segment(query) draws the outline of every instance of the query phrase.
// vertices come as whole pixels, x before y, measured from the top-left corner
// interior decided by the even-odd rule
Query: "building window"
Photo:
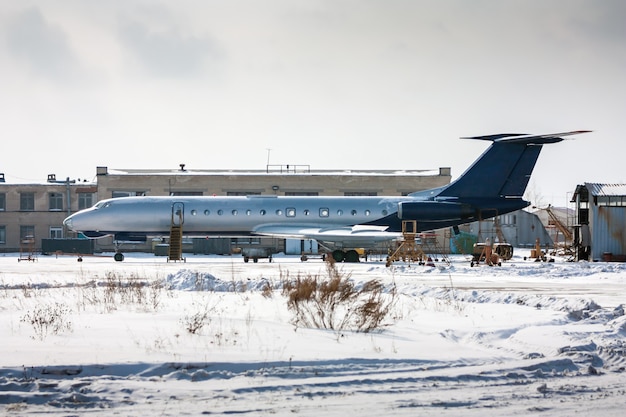
[[[6,194],[4,193],[0,193],[0,211],[5,211],[6,209]]]
[[[2,226],[4,225],[0,226],[0,244],[6,244],[6,226]]]
[[[516,225],[516,215],[514,214],[505,214],[507,215],[502,215],[498,217],[501,225]]]
[[[31,192],[24,192],[20,193],[20,210],[23,211],[34,211],[35,209],[35,193]]]
[[[20,240],[29,239],[30,239],[34,238],[35,234],[35,227],[30,225],[21,225],[20,228]]]
[[[49,210],[52,211],[62,211],[63,209],[63,194],[59,193],[49,193]]]
[[[355,191],[353,192],[346,192],[345,191],[344,196],[377,196],[377,192],[359,191]]]
[[[171,193],[170,191],[170,196],[202,196],[204,192],[200,191],[172,191]]]
[[[124,197],[137,196],[145,196],[147,192],[143,191],[113,191],[112,194],[112,198]]]
[[[286,196],[318,196],[319,194],[319,192],[311,191],[287,191],[283,194]]]
[[[78,193],[78,209],[81,210],[92,207],[94,204],[94,193]]]
[[[261,195],[261,192],[255,191],[227,191],[226,194],[228,196],[242,196],[257,195]]]
[[[62,239],[63,237],[63,228],[61,227],[50,227],[50,233],[49,235],[51,239]]]

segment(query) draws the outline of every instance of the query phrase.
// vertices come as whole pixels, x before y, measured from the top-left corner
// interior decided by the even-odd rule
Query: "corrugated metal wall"
[[[626,255],[626,207],[593,206],[592,211],[592,229],[591,255],[593,260],[603,260],[605,254],[611,254],[615,258]]]

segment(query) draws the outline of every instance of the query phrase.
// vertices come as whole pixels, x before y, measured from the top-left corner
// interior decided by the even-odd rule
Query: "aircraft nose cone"
[[[73,216],[70,216],[65,219],[64,218],[63,224],[66,228],[70,230],[74,230],[73,227]]]

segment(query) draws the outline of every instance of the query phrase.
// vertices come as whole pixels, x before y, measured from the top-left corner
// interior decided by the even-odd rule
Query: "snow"
[[[275,256],[272,262],[244,263],[240,256],[186,256],[186,262],[173,262],[148,254],[126,254],[125,262],[115,262],[111,257],[85,256],[80,263],[75,256],[38,256],[35,261],[17,261],[19,254],[0,254],[0,415],[223,415],[227,414],[327,416],[364,415],[466,415],[621,416],[626,405],[626,264],[616,263],[535,262],[524,259],[525,249],[516,249],[516,256],[499,267],[470,267],[470,261],[460,254],[432,267],[397,262],[388,269],[382,258],[336,267],[358,287],[375,278],[383,282],[387,298],[396,295],[391,314],[381,329],[370,333],[297,327],[282,290],[284,280],[307,276],[327,277],[326,264],[318,258],[303,262],[295,256]]]

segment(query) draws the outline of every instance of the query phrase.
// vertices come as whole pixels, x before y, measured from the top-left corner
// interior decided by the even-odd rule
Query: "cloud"
[[[118,33],[123,48],[142,69],[155,76],[175,78],[199,75],[210,69],[214,69],[207,66],[213,58],[213,62],[222,55],[215,41],[206,36],[199,36],[192,34],[185,34],[183,30],[171,22],[164,27],[162,25],[146,23],[133,18],[121,18]]]
[[[39,9],[33,7],[18,13],[9,23],[6,32],[6,37],[8,49],[11,55],[26,66],[34,74],[57,81],[66,81],[72,79],[78,70],[79,64],[68,40],[68,36],[62,28],[51,23],[46,19]]]

